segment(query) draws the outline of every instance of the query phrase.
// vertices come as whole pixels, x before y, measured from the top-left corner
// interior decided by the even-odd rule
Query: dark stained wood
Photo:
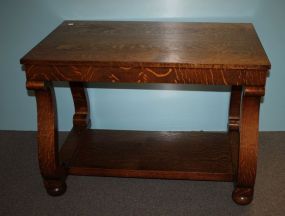
[[[79,82],[71,82],[69,83],[73,99],[74,103],[75,110],[75,114],[73,116],[73,125],[74,127],[78,127],[89,128],[91,125],[89,107],[89,100],[87,90],[85,89],[83,84]]]
[[[44,81],[27,81],[26,84],[26,88],[29,90],[45,90],[46,88],[46,82]]]
[[[241,99],[242,87],[240,86],[232,86],[231,89],[230,102],[229,107],[229,111],[228,128],[230,141],[232,156],[234,179],[235,181],[237,178],[237,173],[239,146],[239,139],[240,133],[239,135],[240,119]]]
[[[236,182],[237,178],[238,163],[239,159],[239,150],[240,136],[240,132],[237,130],[229,130],[228,133],[229,133],[229,137],[231,149],[232,163],[233,174],[234,182]]]
[[[239,155],[237,175],[237,184],[235,189],[233,193],[233,198],[236,203],[243,205],[248,204],[252,201],[255,181],[256,175],[257,161],[258,139],[259,113],[260,101],[260,97],[264,95],[264,88],[250,87],[244,87],[243,91],[242,108],[242,112],[240,126],[240,142]]]
[[[171,83],[219,85],[264,85],[270,64],[257,36],[253,26],[249,24],[201,23],[168,23],[146,22],[121,22],[65,21],[25,56],[20,61],[24,64],[28,80],[47,81],[113,82],[150,83]]]
[[[53,88],[49,83],[33,83],[36,88],[38,89],[35,93],[37,104],[38,118],[38,153],[39,165],[46,189],[49,194],[55,196],[60,195],[65,192],[66,188],[65,182],[64,180],[65,176],[65,172],[62,166],[60,166],[58,156],[58,150],[57,137],[58,133],[57,126],[57,120],[56,105]],[[33,87],[32,83],[27,83],[29,88]],[[42,86],[42,89],[39,89],[39,86]]]
[[[229,119],[228,126],[229,130],[239,130],[240,114],[241,97],[242,87],[240,86],[232,86],[231,88],[231,92],[229,110]]]
[[[223,133],[179,132],[157,132],[135,131],[88,130],[82,131],[73,130],[70,134],[65,144],[62,149],[61,155],[66,161],[63,163],[68,164],[68,173],[76,175],[88,175],[111,176],[154,178],[181,179],[204,180],[213,180],[232,181],[232,163],[229,142],[227,133]],[[69,151],[69,144],[74,150],[74,152]]]
[[[267,73],[267,71],[261,70],[251,70],[237,69],[233,70],[215,69],[209,69],[169,67],[160,68],[128,67],[96,67],[92,65],[84,66],[86,65],[54,65],[52,64],[47,66],[35,65],[26,65],[26,71],[27,79],[33,81],[70,81],[85,82],[118,83],[163,83],[186,84],[222,85],[240,85],[261,86],[265,85]]]
[[[270,65],[269,61],[263,49],[252,24],[244,23],[194,23],[144,22],[72,21],[65,21],[37,46],[21,60],[21,64],[38,64],[42,65],[59,64],[91,64],[95,66],[136,67],[166,67],[173,66],[183,68],[208,68],[245,69],[261,69],[265,70],[269,69]]]
[[[232,196],[236,203],[244,205],[250,203],[253,198],[258,140],[258,125],[260,97],[264,95],[266,80],[270,64],[252,24],[238,23],[188,23],[146,22],[108,22],[86,21],[65,21],[41,42],[21,59],[26,73],[27,88],[36,92],[38,111],[38,135],[40,167],[46,188],[50,195],[61,195],[66,189],[64,179],[65,171],[67,174],[155,178],[235,181],[235,187]],[[228,133],[145,132],[129,131],[100,131],[89,130],[90,123],[88,97],[84,86],[85,82],[123,83],[164,83],[218,85],[232,86],[229,113]],[[50,84],[54,81],[69,82],[75,106],[74,126],[58,156],[55,99]]]

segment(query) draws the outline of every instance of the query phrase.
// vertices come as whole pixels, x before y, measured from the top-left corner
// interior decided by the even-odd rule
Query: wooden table
[[[128,177],[227,181],[232,181],[236,184],[232,196],[234,201],[239,204],[249,204],[253,198],[256,170],[260,97],[264,96],[266,79],[270,64],[252,24],[214,23],[175,23],[153,22],[107,22],[85,21],[65,21],[21,59],[27,78],[26,87],[30,90],[34,90],[37,102],[38,122],[38,153],[40,169],[47,192],[51,195],[59,195],[64,193],[66,189],[65,179],[68,174],[79,175],[113,176]],[[88,97],[84,85],[89,82],[104,83],[165,83],[215,85],[231,86],[231,94],[227,132],[164,132],[97,130],[90,129],[90,123]],[[52,84],[55,80],[69,82],[74,102],[75,112],[73,119],[73,129],[59,152],[57,142],[57,127],[56,104]]]

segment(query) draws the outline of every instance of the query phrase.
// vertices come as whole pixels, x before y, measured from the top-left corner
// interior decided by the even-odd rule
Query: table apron
[[[25,69],[27,78],[27,81],[66,81],[110,83],[162,83],[185,84],[221,85],[236,85],[259,86],[265,86],[268,70],[238,69],[219,69],[195,68],[157,67],[100,67],[89,65],[25,65]]]

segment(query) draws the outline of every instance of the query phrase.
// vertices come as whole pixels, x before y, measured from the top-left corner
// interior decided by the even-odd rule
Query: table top
[[[253,25],[248,23],[192,23],[186,22],[182,23],[172,22],[153,22],[107,21],[65,21],[21,59],[22,64],[60,65],[77,64],[83,65],[90,64],[94,66],[157,67],[167,67],[172,66],[184,68],[216,68],[239,69],[259,69],[266,70],[270,68],[270,63],[254,29]]]

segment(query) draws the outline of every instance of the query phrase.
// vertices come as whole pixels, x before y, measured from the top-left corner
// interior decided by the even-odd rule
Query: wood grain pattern
[[[65,21],[40,43],[25,56],[21,60],[21,64],[38,64],[42,65],[59,64],[91,64],[95,66],[122,67],[156,67],[203,68],[244,69],[254,69],[265,70],[269,69],[270,65],[269,61],[263,49],[252,24],[243,23],[190,23],[146,22],[127,22]]]
[[[264,95],[264,88],[250,87],[244,87],[243,91],[242,108],[240,131],[240,140],[239,155],[237,175],[237,183],[236,188],[233,193],[233,198],[236,203],[243,205],[247,204],[251,202],[253,198],[253,194],[256,175],[257,161],[258,139],[259,112],[260,102],[260,97]]]
[[[128,67],[101,67],[77,65],[65,66],[61,66],[52,65],[48,66],[34,65],[26,65],[26,72],[27,80],[36,81],[41,81],[45,80],[54,81],[70,81],[85,82],[132,83],[163,83],[186,84],[222,85],[233,85],[237,86],[241,85],[260,86],[265,85],[267,75],[267,71],[251,70],[242,70],[206,69],[176,68],[158,68]]]
[[[72,130],[64,146],[62,147],[61,156],[68,166],[68,173],[76,175],[90,175],[131,177],[154,178],[179,179],[206,180],[213,180],[232,181],[232,163],[229,142],[227,133],[223,133],[179,132],[158,132],[136,131],[87,130],[83,131]],[[73,151],[70,151],[70,145],[74,147]]]
[[[242,90],[242,86],[232,86],[231,90],[229,109],[228,129],[229,135],[231,148],[232,156],[234,179],[236,181],[237,177],[238,163],[239,145],[240,139],[239,141],[240,130],[239,132],[240,124],[241,103]]]
[[[65,21],[20,60],[26,73],[27,88],[36,92],[38,112],[38,135],[40,167],[47,191],[52,195],[61,195],[65,190],[63,165],[68,174],[155,178],[234,181],[236,184],[232,196],[235,202],[242,205],[249,204],[253,200],[258,140],[258,125],[260,97],[264,95],[267,75],[271,66],[252,24],[238,23],[183,23],[151,22],[108,22],[86,21]],[[87,129],[90,125],[88,96],[84,86],[85,82],[118,83],[159,83],[221,85],[232,86],[229,113],[228,134],[202,133],[166,132],[96,131]],[[57,147],[56,108],[52,87],[48,85],[54,81],[69,82],[75,106],[74,126],[66,142],[60,152],[60,162]]]
[[[75,114],[73,116],[73,126],[79,128],[89,128],[91,125],[90,115],[89,108],[89,100],[87,90],[85,89],[83,84],[79,82],[71,82],[69,83],[73,99],[74,103],[75,110]]]
[[[242,90],[241,86],[232,86],[231,91],[230,101],[229,108],[229,116],[228,127],[230,131],[235,130],[239,130],[240,114],[241,96]]]
[[[46,90],[46,82],[44,81],[27,81],[26,84],[26,88],[29,90]]]
[[[57,117],[55,100],[54,93],[52,86],[46,83],[41,84],[37,83],[34,87],[42,86],[43,89],[35,91],[35,96],[36,96],[38,116],[37,115],[38,123],[38,155],[39,165],[44,182],[46,188],[48,193],[55,196],[60,195],[65,192],[66,186],[64,181],[65,175],[65,170],[60,166],[58,156],[58,152],[57,137],[58,133],[57,126]],[[28,87],[32,87],[30,84]]]

